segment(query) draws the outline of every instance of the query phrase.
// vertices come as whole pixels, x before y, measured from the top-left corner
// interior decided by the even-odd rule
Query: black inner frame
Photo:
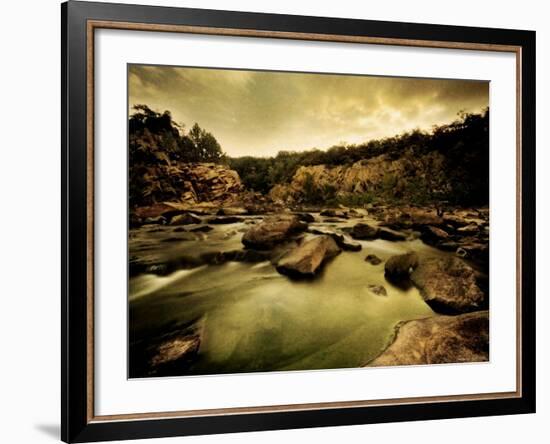
[[[66,442],[82,442],[299,428],[528,413],[535,412],[535,140],[535,31],[527,31],[404,23],[285,15],[69,1],[61,5],[62,139],[61,179],[62,193],[62,276],[62,328],[61,439]],[[521,165],[522,170],[521,203],[522,280],[521,333],[521,397],[497,399],[405,404],[264,413],[245,413],[179,418],[88,422],[87,415],[87,204],[87,134],[87,20],[117,21],[154,24],[164,24],[355,36],[521,46],[521,79],[522,138]]]

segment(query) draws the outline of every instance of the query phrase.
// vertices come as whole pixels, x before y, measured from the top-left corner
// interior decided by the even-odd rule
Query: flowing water
[[[422,257],[448,255],[417,240],[394,242],[381,240],[359,241],[363,248],[358,252],[344,252],[326,264],[321,274],[312,280],[295,281],[279,274],[269,261],[256,263],[228,262],[221,265],[202,265],[189,269],[179,269],[165,276],[143,274],[132,277],[129,283],[130,377],[148,376],[148,365],[141,352],[147,345],[173,331],[200,324],[201,338],[200,349],[195,358],[181,369],[182,375],[359,367],[379,355],[392,340],[395,326],[399,321],[426,317],[434,314],[414,287],[400,288],[389,283],[384,276],[384,263],[374,266],[364,260],[367,254],[375,254],[382,259],[412,250]],[[227,225],[211,225],[214,229],[207,233],[188,233],[171,226],[147,226],[131,230],[129,242],[130,256],[137,255],[157,262],[170,261],[180,256],[198,256],[204,252],[240,250],[242,234],[258,217],[245,217],[241,222]],[[358,219],[332,223],[319,222],[310,224],[310,228],[335,231],[358,222]],[[386,296],[378,295],[369,290],[369,285],[383,285],[387,292]]]

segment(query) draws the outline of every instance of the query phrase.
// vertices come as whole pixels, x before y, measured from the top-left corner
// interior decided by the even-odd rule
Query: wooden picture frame
[[[328,426],[527,413],[535,412],[535,32],[525,31],[297,16],[69,1],[62,4],[62,371],[62,439],[66,442],[81,442]],[[143,412],[127,415],[95,416],[94,410],[94,31],[104,28],[145,32],[151,31],[269,38],[407,46],[422,48],[443,48],[515,53],[517,63],[517,133],[516,144],[517,166],[517,253],[516,264],[517,276],[517,391],[511,392],[324,403],[150,413]]]

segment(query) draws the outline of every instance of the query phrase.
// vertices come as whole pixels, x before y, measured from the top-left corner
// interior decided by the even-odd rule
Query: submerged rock
[[[166,341],[159,346],[156,353],[151,360],[150,364],[152,368],[156,368],[176,363],[179,361],[186,360],[197,353],[200,346],[200,335],[187,335],[189,336],[176,337]]]
[[[154,256],[150,257],[142,257],[130,256],[128,269],[130,278],[144,273],[149,274],[154,274],[160,276],[165,276],[181,269],[189,269],[197,267],[205,263],[197,257],[189,255],[183,255],[167,260],[163,260]]]
[[[208,225],[201,225],[201,226],[190,229],[189,231],[194,232],[208,232],[213,230],[213,228]]]
[[[369,254],[365,257],[365,261],[371,264],[376,266],[383,262],[379,257],[374,254]]]
[[[371,284],[367,286],[370,292],[374,293],[375,295],[382,296],[387,296],[387,292],[384,286],[380,285],[375,285]]]
[[[188,241],[192,241],[197,239],[196,235],[190,232],[183,232],[180,234],[178,233],[177,235],[173,236],[166,237],[161,240],[161,242],[175,242]]]
[[[470,266],[460,259],[455,257],[448,258],[435,258],[422,261],[411,275],[411,280],[418,289],[426,302],[436,311],[446,313],[461,313],[481,309],[486,299],[484,293],[477,285],[478,273]]]
[[[331,236],[318,236],[303,243],[283,256],[278,262],[276,268],[279,273],[295,277],[312,277],[320,270],[322,265],[329,259],[339,254],[341,250]]]
[[[394,342],[380,355],[368,364],[368,366],[383,366],[478,362],[489,361],[489,318],[488,311],[480,311],[456,316],[437,316],[424,319],[401,322],[396,326],[397,333]]]
[[[419,263],[418,255],[414,252],[409,252],[405,254],[397,255],[393,256],[388,259],[385,264],[385,274],[387,278],[392,279],[397,279],[397,280],[409,278],[410,274],[416,269]]]
[[[289,240],[293,234],[303,231],[307,228],[307,224],[299,219],[297,215],[283,215],[279,216],[273,216],[265,218],[262,222],[249,228],[243,235],[242,242],[247,248],[266,249],[272,248],[275,244]]]
[[[242,250],[234,250],[222,252],[211,252],[203,253],[200,257],[201,262],[211,265],[220,265],[227,262],[240,262],[255,263],[265,261],[270,259],[270,254],[264,251],[250,250],[244,249]]]

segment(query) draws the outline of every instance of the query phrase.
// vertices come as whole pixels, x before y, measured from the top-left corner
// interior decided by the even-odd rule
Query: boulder
[[[422,229],[427,225],[438,226],[443,224],[443,218],[437,215],[438,214],[431,209],[417,207],[400,209],[391,207],[387,208],[377,208],[378,217],[383,220],[382,224],[387,227],[398,230],[403,229]]]
[[[345,236],[337,233],[332,232],[328,232],[316,229],[311,229],[307,231],[319,235],[327,235],[333,238],[334,240],[341,249],[345,251],[351,251],[356,252],[361,250],[363,248],[360,244],[352,242],[347,240]]]
[[[379,231],[379,238],[389,241],[404,241],[408,238],[407,237],[406,235],[397,231],[386,228],[381,228]]]
[[[374,254],[368,254],[365,259],[365,261],[371,264],[376,266],[383,262],[379,257]]]
[[[416,269],[419,263],[418,255],[414,252],[409,252],[407,253],[393,256],[388,259],[385,264],[385,276],[390,279],[397,279],[397,280],[409,278],[410,274]]]
[[[167,221],[165,217],[161,216],[156,216],[158,217],[148,217],[143,220],[143,224],[145,225],[150,224],[166,224]]]
[[[411,275],[411,280],[418,289],[426,302],[436,311],[443,313],[460,313],[478,310],[484,306],[485,300],[485,295],[478,285],[479,274],[474,269],[461,259],[454,257],[447,258],[433,258],[422,261]]]
[[[430,245],[436,245],[442,242],[447,242],[450,238],[448,233],[442,229],[434,226],[427,226],[422,229],[421,239],[426,243]]]
[[[130,214],[129,219],[129,228],[136,228],[142,225],[143,221],[140,217],[134,214]]]
[[[359,218],[366,216],[368,216],[368,211],[364,208],[352,208],[348,210],[348,214],[354,217]]]
[[[347,212],[342,210],[336,209],[325,209],[320,212],[320,216],[324,216],[334,218],[342,218],[347,219],[348,217]]]
[[[174,207],[168,203],[162,202],[160,203],[155,203],[151,205],[135,208],[134,213],[137,216],[143,219],[150,217],[154,217],[163,216],[166,218],[170,218],[171,216],[166,214],[166,213],[174,210]]]
[[[299,219],[297,215],[281,215],[279,216],[271,216],[266,218],[261,222],[249,228],[243,235],[242,242],[247,248],[264,249],[272,248],[275,244],[289,240],[291,236],[307,229],[307,224]]]
[[[339,254],[341,250],[331,236],[317,236],[303,243],[283,256],[278,262],[276,268],[279,273],[294,277],[312,277],[318,273],[325,262],[329,259]]]
[[[447,241],[441,242],[437,244],[437,248],[441,250],[447,251],[456,252],[460,245],[457,241],[449,240]]]
[[[221,208],[217,211],[217,215],[222,216],[239,216],[248,214],[248,210],[246,208],[238,207],[223,207],[225,208]]]
[[[457,233],[464,235],[466,235],[477,234],[480,230],[479,226],[476,224],[470,224],[456,229]]]
[[[350,242],[342,235],[341,235],[334,233],[335,234],[331,234],[331,236],[342,250],[347,251],[357,252],[361,250],[362,246],[358,243]]]
[[[392,344],[379,356],[366,365],[371,366],[385,366],[480,362],[489,361],[489,316],[488,311],[480,311],[456,316],[439,316],[423,319],[400,322],[396,327],[396,335]]]
[[[296,214],[300,220],[307,223],[311,223],[315,221],[315,220],[314,216],[308,213],[298,213]]]
[[[471,241],[467,241],[461,244],[456,250],[456,255],[463,258],[471,260],[479,264],[488,265],[489,259],[489,247],[488,242]]]
[[[377,238],[379,233],[379,229],[365,223],[358,223],[350,229],[350,234],[353,238],[361,240],[373,240]]]
[[[177,225],[181,225],[196,224],[201,223],[201,219],[194,215],[194,214],[189,213],[185,213],[183,214],[176,215],[171,219],[170,224],[170,225],[177,226]]]

